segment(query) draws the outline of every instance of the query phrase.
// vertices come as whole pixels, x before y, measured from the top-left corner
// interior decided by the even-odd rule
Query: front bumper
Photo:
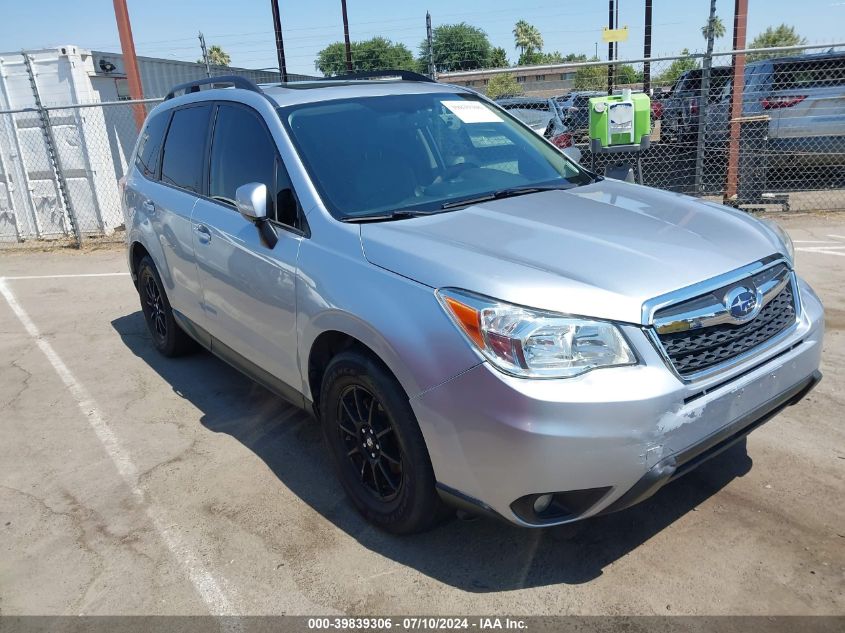
[[[524,526],[554,525],[621,509],[642,501],[664,485],[730,445],[809,391],[818,380],[823,334],[823,308],[809,286],[800,282],[803,309],[793,332],[772,349],[725,374],[685,385],[668,369],[641,329],[625,325],[625,333],[641,357],[641,365],[598,370],[567,380],[527,380],[504,375],[485,362],[411,400],[427,444],[439,486],[451,499],[473,504]],[[527,500],[544,493],[567,493],[561,498],[573,500],[571,511],[549,517],[534,515]]]

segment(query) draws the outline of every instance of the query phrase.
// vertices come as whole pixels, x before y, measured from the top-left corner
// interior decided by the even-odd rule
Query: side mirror
[[[247,219],[254,221],[266,220],[267,216],[267,189],[266,185],[259,183],[247,183],[237,188],[235,193],[236,201],[236,207],[239,213]]]
[[[235,193],[237,210],[245,218],[255,223],[263,242],[268,248],[273,249],[279,240],[272,223],[267,221],[267,186],[259,183],[248,183],[237,188]]]

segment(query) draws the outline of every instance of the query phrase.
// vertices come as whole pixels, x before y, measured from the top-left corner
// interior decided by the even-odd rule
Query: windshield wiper
[[[559,190],[565,190],[575,187],[576,185],[570,183],[562,185],[530,186],[503,189],[471,198],[467,198],[459,200],[443,203],[440,209],[447,209],[465,206],[495,200],[513,197],[528,194],[546,191]]]
[[[427,211],[408,209],[399,209],[388,213],[346,217],[342,219],[343,222],[350,223],[380,222],[385,221],[398,220],[430,215],[438,211]]]

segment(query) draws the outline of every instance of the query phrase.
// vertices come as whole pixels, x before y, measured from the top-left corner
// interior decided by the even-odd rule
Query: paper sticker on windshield
[[[448,101],[441,101],[442,105],[444,106],[454,114],[464,123],[484,123],[501,122],[502,120],[494,111],[481,102],[470,100],[452,100]]]

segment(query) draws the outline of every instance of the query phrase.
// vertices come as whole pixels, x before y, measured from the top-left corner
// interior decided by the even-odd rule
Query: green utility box
[[[641,93],[631,94],[630,90],[623,90],[623,94],[594,97],[589,100],[589,132],[592,146],[607,147],[621,145],[640,145],[644,137],[648,139],[651,130],[650,99],[648,95]]]

